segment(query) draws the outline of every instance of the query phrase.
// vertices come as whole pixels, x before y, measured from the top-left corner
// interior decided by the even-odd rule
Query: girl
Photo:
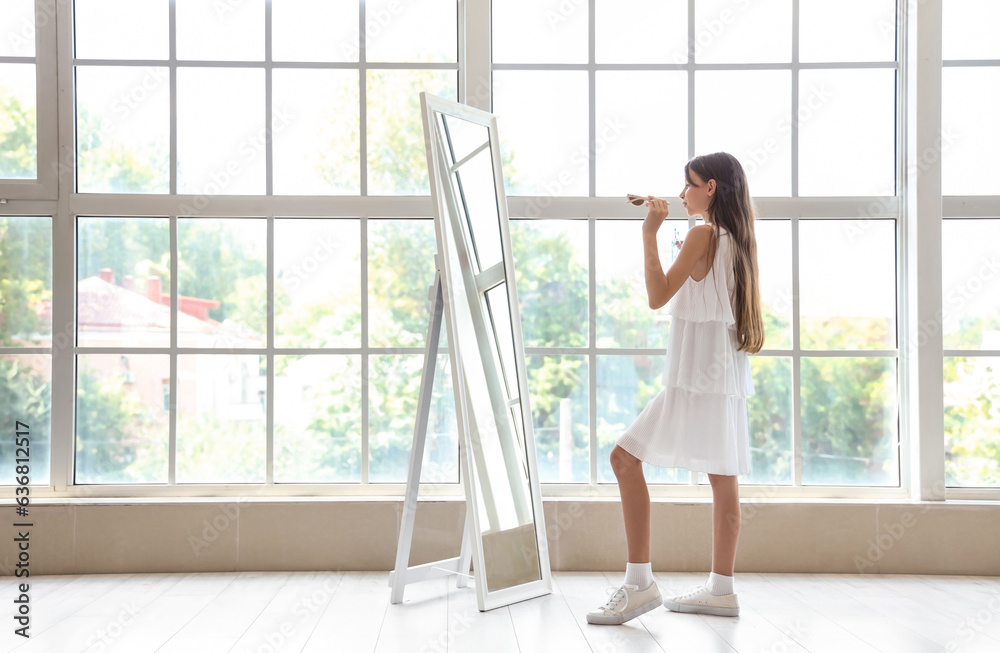
[[[668,214],[667,201],[649,196],[643,229],[646,285],[650,308],[656,310],[670,302],[671,321],[661,391],[617,440],[609,458],[619,484],[627,539],[628,561],[624,583],[616,589],[606,604],[587,614],[588,623],[621,624],[662,604],[673,611],[738,616],[739,606],[732,582],[740,524],[737,475],[750,472],[747,396],[755,395],[748,356],[762,350],[764,339],[754,225],[755,215],[744,171],[737,159],[724,151],[693,157],[684,167],[686,185],[680,194],[689,215],[702,215],[706,223],[691,228],[666,276],[661,269],[655,234]],[[663,600],[653,579],[650,560],[650,502],[641,462],[666,467],[679,467],[708,474],[713,494],[713,533],[712,570],[705,585]]]

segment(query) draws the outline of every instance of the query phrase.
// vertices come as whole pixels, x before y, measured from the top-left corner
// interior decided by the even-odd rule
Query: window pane
[[[179,328],[178,347],[245,348],[266,346],[266,220],[235,218],[231,219],[179,218],[177,226],[179,260],[178,293],[182,301],[177,312],[197,318],[190,329]]]
[[[374,62],[457,62],[457,0],[410,0],[404,3],[397,0],[365,0],[366,10],[366,61]]]
[[[586,220],[510,220],[510,228],[524,347],[582,347],[588,344],[588,229]]]
[[[764,349],[790,349],[792,345],[792,256],[791,220],[757,219],[754,225],[757,248],[757,263],[759,267],[762,307],[765,330]]]
[[[799,221],[800,239],[799,267],[800,271],[801,348],[806,349],[893,349],[896,345],[896,330],[895,221],[888,219],[848,220],[806,219]]]
[[[0,63],[0,178],[11,179],[35,179],[37,175],[37,144],[35,66],[29,63]]]
[[[77,356],[76,403],[76,463],[75,482],[79,484],[144,483],[166,483],[168,479],[169,397],[170,357],[164,354],[89,354]]]
[[[771,357],[749,356],[755,395],[747,398],[749,421],[751,464],[751,473],[740,477],[740,482],[770,484],[792,484],[792,399],[791,384],[792,378],[791,359],[786,357]]]
[[[642,231],[642,220],[597,220],[595,225],[596,271],[597,347],[620,347],[665,348],[669,322],[665,306],[656,311],[650,309],[645,279]],[[662,269],[667,272],[679,250],[671,246],[675,234],[682,240],[688,229],[686,220],[666,220],[656,234]],[[637,207],[635,212],[642,213],[647,209]]]
[[[799,154],[799,194],[803,196],[895,195],[895,71],[888,69],[821,70],[800,70],[798,120],[800,129]]]
[[[632,424],[642,411],[663,389],[662,380],[664,356],[637,355],[633,356],[597,356],[597,397],[601,397],[597,404],[597,439],[598,443],[597,460],[597,483],[617,483],[616,478],[610,464],[610,453],[622,432]],[[690,474],[686,469],[660,467],[642,463],[644,474],[648,483],[688,483]]]
[[[274,477],[276,482],[361,482],[361,390],[362,380],[360,356],[311,356],[275,356],[274,407]]]
[[[273,74],[273,112],[275,116],[288,115],[289,120],[277,124],[273,136],[274,162],[274,194],[343,194],[356,195],[360,193],[360,122],[358,70],[308,70],[274,69]]]
[[[262,194],[265,190],[265,150],[266,146],[264,82],[264,71],[256,69],[180,68],[177,74],[177,142],[178,164],[177,179],[179,193],[196,195],[206,201],[218,194]],[[276,108],[272,117],[272,128],[277,133],[296,119],[285,107],[284,113]],[[194,208],[201,209],[196,200]]]
[[[0,376],[4,381],[0,394],[0,427],[8,436],[0,440],[0,464],[3,470],[0,474],[0,485],[14,485],[18,476],[16,465],[25,463],[15,460],[25,457],[22,449],[19,453],[15,438],[28,438],[28,480],[31,485],[48,485],[50,478],[51,406],[51,354],[38,354],[26,355],[0,355]],[[16,435],[17,431],[27,430],[27,434]],[[9,346],[1,342],[0,346]]]
[[[369,347],[390,347],[401,346],[424,347],[430,318],[429,288],[434,281],[436,266],[434,259],[437,248],[433,219],[403,219],[393,220],[371,219],[368,223],[368,285]],[[442,335],[447,330],[442,322]]]
[[[942,72],[942,129],[940,154],[942,161],[942,191],[944,195],[1000,195],[1000,178],[996,173],[996,152],[1000,145],[1000,124],[995,117],[1000,114],[1000,67],[945,67]],[[936,156],[936,151],[923,155],[927,157]]]
[[[367,70],[367,167],[369,195],[408,195],[429,194],[429,187],[419,93],[423,91],[453,100],[457,97],[456,72],[444,70]]]
[[[799,4],[800,35],[799,40],[799,61],[811,62],[893,61],[895,57],[896,23],[896,2],[892,0],[841,0],[835,3],[818,0],[807,0]]]
[[[274,223],[274,261],[276,272],[275,297],[275,347],[361,347],[360,268],[360,222],[356,219],[276,219]]]
[[[79,192],[169,193],[170,111],[169,70],[165,67],[133,67],[84,66],[76,68],[77,83],[78,185]]]
[[[370,355],[369,394],[369,481],[373,483],[384,482],[403,483],[407,481],[409,458],[412,447],[424,355]],[[454,405],[454,390],[452,386],[446,346],[442,349],[439,342],[439,352],[429,413],[421,478],[421,484],[458,483],[458,433]]]
[[[170,284],[170,228],[168,218],[98,218],[78,217],[77,222],[77,311],[78,347],[167,347],[170,343],[170,317],[171,307]],[[210,323],[191,314],[189,307],[194,298],[185,297],[179,310],[180,341],[196,334],[210,334],[214,329]]]
[[[946,482],[947,486],[1000,487],[1000,443],[997,438],[1000,427],[1000,360],[996,357],[944,357],[944,409]],[[1000,348],[1000,331],[993,330],[992,335],[992,349]]]
[[[359,0],[283,0],[272,4],[272,56],[275,61],[359,62]]]
[[[597,0],[595,9],[596,49],[595,56],[597,63],[686,63],[688,58],[687,2],[657,0]],[[643,30],[655,30],[656,38],[645,38],[637,29],[639,16]]]
[[[589,375],[587,358],[583,356],[552,356],[532,355],[526,357],[531,409],[533,417],[533,431],[537,455],[539,479],[541,483],[585,483],[589,481]]]
[[[594,147],[597,160],[596,181],[596,194],[600,196],[624,195],[630,193],[673,198],[684,187],[683,168],[688,159],[687,73],[682,71],[597,71],[596,76],[596,135]]]
[[[493,76],[494,87],[493,112],[497,116],[501,150],[503,154],[506,191],[508,195],[585,196],[589,195],[588,98],[588,73],[584,71],[494,71]]]
[[[945,349],[1000,349],[997,335],[1000,331],[1000,253],[997,246],[1000,241],[1000,219],[944,219],[942,231],[943,312],[944,318],[943,338]]]
[[[25,217],[3,216],[0,220],[0,300],[0,347],[52,347],[52,219],[48,217]],[[57,342],[57,345],[64,346],[68,342]]]
[[[858,485],[899,485],[897,442],[896,367],[894,358],[859,358],[824,357],[801,359],[801,390],[802,414],[803,484]]]
[[[247,60],[262,61],[264,57],[264,0],[242,0],[238,2],[205,2],[201,0],[176,0],[177,44],[177,59],[202,60]]]
[[[699,0],[695,5],[695,60],[699,63],[738,63],[791,62],[792,0],[758,0],[754,2],[727,0]],[[766,93],[757,93],[745,97],[761,98]]]
[[[265,479],[266,430],[265,419],[267,363],[266,355],[217,354],[178,355],[177,408],[176,428],[177,434],[177,469],[176,478],[178,483],[263,483]]]
[[[74,4],[75,36],[76,57],[86,59],[167,59],[169,55],[169,4],[167,0],[146,0],[139,2],[135,0],[76,0]],[[218,9],[229,9],[229,3],[215,3]]]
[[[0,38],[0,56],[12,56],[31,57],[35,56],[35,15],[34,0],[4,0],[3,11],[0,15],[0,34],[4,34],[4,38]]]
[[[791,131],[792,117],[789,110],[791,95],[791,73],[787,70],[765,70],[761,71],[696,71],[696,87],[695,146],[698,153],[727,151],[739,159],[747,175],[751,196],[789,196],[791,191]],[[739,120],[734,120],[732,110],[735,105],[741,107]],[[747,98],[753,98],[753,102],[746,102]]]
[[[948,0],[942,3],[942,54],[944,59],[1000,59],[1000,42],[996,37],[997,30],[1000,26],[1000,4],[993,0]]]
[[[497,63],[586,63],[588,59],[588,8],[586,3],[574,3],[563,0],[505,0],[501,2],[492,2],[492,47],[493,61]]]

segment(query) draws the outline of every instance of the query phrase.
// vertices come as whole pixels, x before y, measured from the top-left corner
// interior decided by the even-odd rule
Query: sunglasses
[[[637,206],[642,206],[645,202],[650,201],[648,197],[631,194],[627,194],[627,202]]]

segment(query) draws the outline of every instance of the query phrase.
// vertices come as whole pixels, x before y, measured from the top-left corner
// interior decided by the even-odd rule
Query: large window
[[[909,438],[931,435],[945,461],[941,476],[957,492],[999,487],[1000,295],[995,243],[1000,237],[1000,193],[992,155],[1000,146],[1000,58],[997,2],[948,0],[944,4],[941,147],[914,157],[905,144],[916,129],[906,75],[914,42],[903,37],[913,8],[896,0],[639,0],[458,2],[454,0],[247,0],[232,3],[195,0],[9,0],[0,18],[0,200],[0,252],[0,410],[7,433],[18,418],[32,426],[32,492],[54,496],[236,494],[258,485],[262,494],[399,494],[405,481],[420,385],[436,249],[418,94],[423,90],[492,110],[498,115],[540,478],[547,494],[617,495],[607,455],[618,436],[660,390],[669,324],[665,309],[650,311],[646,300],[640,226],[645,210],[624,203],[625,192],[677,198],[685,161],[696,154],[726,149],[743,162],[758,211],[756,230],[766,334],[765,349],[751,359],[756,394],[749,403],[753,471],[742,479],[750,496],[902,497],[923,485],[910,475]],[[942,160],[944,209],[941,250],[944,353],[944,425],[906,423],[908,357],[898,338],[908,324],[904,194],[919,171],[902,164],[907,153],[918,164]],[[421,492],[461,495],[456,422],[445,331],[435,371]],[[658,496],[706,495],[705,475],[645,466]],[[676,254],[670,242],[698,223],[675,201],[658,239],[664,270]],[[0,484],[13,484],[15,450],[2,445]]]
[[[837,3],[723,0],[568,3],[513,0],[493,4],[493,101],[505,154],[505,174],[515,209],[514,240],[529,243],[517,259],[526,347],[533,364],[533,403],[542,482],[615,483],[608,456],[616,438],[660,390],[668,317],[646,305],[640,220],[608,214],[596,199],[643,192],[674,198],[683,186],[683,164],[693,155],[726,149],[742,161],[760,212],[756,228],[766,327],[765,350],[751,359],[757,395],[750,400],[753,469],[744,482],[796,486],[819,485],[896,486],[900,484],[897,367],[897,220],[883,213],[896,195],[897,54],[895,1]],[[658,240],[665,270],[675,229],[681,237],[694,223],[677,203]],[[689,474],[645,465],[647,479],[664,483],[698,483]],[[558,202],[573,197],[594,198],[589,204]]]
[[[997,174],[996,152],[1000,144],[1000,129],[995,118],[1000,112],[1000,44],[994,36],[1000,25],[1000,4],[983,0],[950,0],[943,5],[942,133],[940,143],[943,194],[948,197],[942,232],[942,285],[944,356],[944,428],[946,484],[955,487],[1000,487],[1000,325],[1000,178]]]
[[[77,215],[75,456],[74,478],[77,484],[405,483],[428,319],[427,290],[434,277],[434,231],[429,217],[382,219],[340,216],[295,217],[294,204],[259,217],[226,211],[226,195],[426,195],[428,191],[418,94],[421,90],[457,98],[458,44],[455,1],[396,2],[320,1],[220,3],[77,0],[74,14],[78,192],[176,195],[182,198],[177,214],[144,215],[142,198],[133,198],[134,216]],[[452,485],[458,481],[456,425],[448,394],[447,355],[437,361],[435,410],[427,450],[427,474]]]

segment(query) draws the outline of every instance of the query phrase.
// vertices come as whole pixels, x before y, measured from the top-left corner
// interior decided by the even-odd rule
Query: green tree
[[[13,179],[34,179],[37,174],[37,139],[36,112],[34,107],[27,108],[23,106],[19,97],[9,88],[0,84],[0,178]]]

